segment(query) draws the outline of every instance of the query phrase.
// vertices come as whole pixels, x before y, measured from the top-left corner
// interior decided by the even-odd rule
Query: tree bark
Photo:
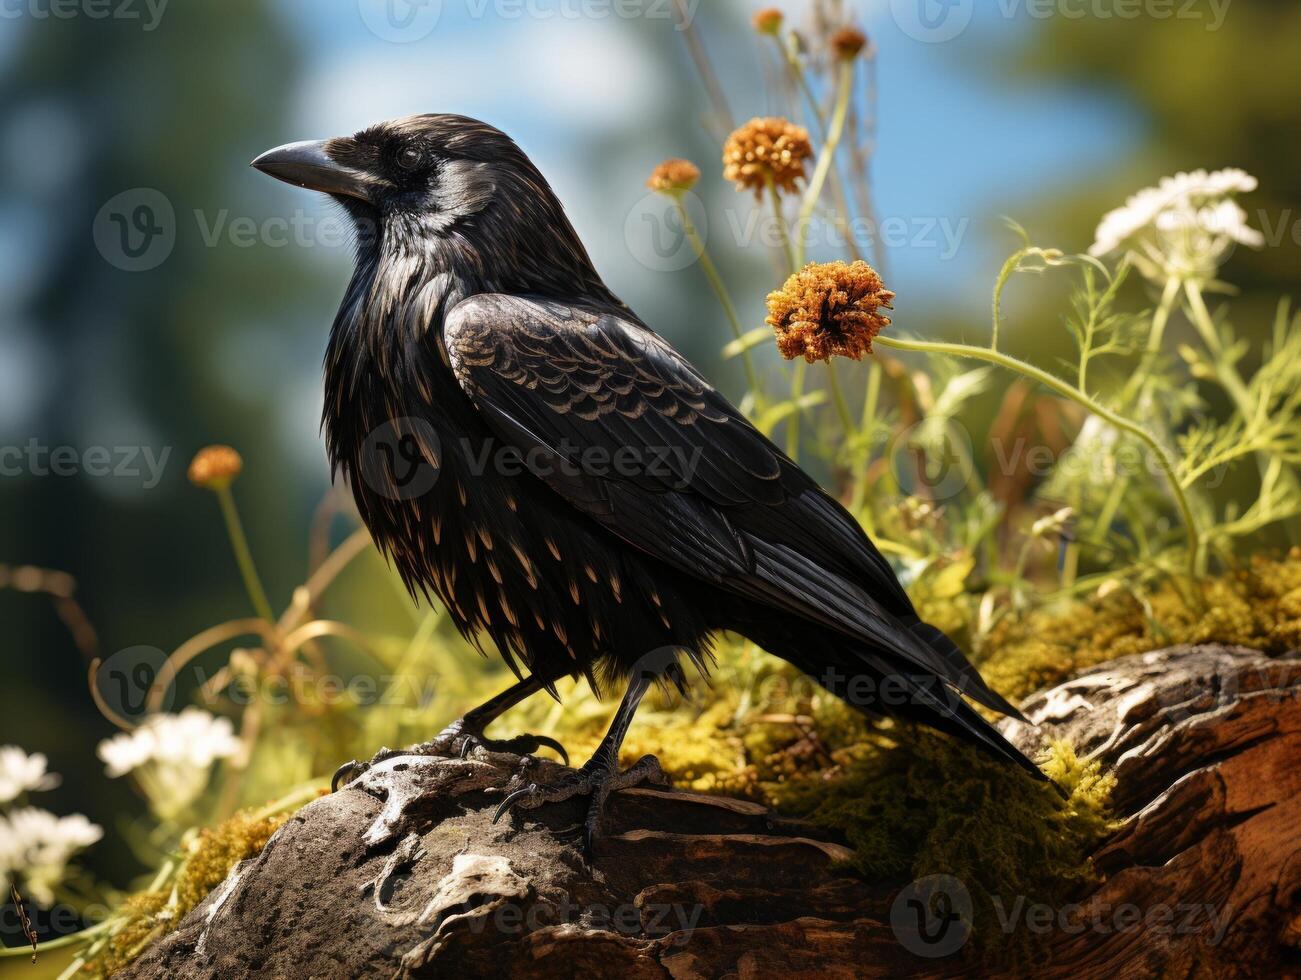
[[[671,978],[758,977],[942,977],[972,975],[975,968],[908,913],[909,882],[866,882],[843,869],[849,851],[826,830],[781,818],[750,802],[666,790],[632,789],[612,795],[594,861],[589,866],[568,829],[582,820],[583,799],[491,821],[500,791],[521,763],[518,758],[479,752],[465,760],[403,757],[378,766],[341,791],[307,805],[280,830],[260,856],[243,864],[170,935],[149,950],[123,975],[166,978],[467,976]],[[1114,798],[1121,825],[1094,855],[1104,880],[1071,909],[1052,911],[1046,963],[1034,972],[1049,977],[1282,976],[1298,970],[1301,928],[1301,659],[1221,647],[1180,647],[1114,661],[1031,698],[1022,710],[1037,727],[1007,722],[1008,736],[1030,751],[1047,735],[1068,737],[1082,754],[1101,759],[1119,779]],[[562,767],[542,761],[528,778],[555,779]]]

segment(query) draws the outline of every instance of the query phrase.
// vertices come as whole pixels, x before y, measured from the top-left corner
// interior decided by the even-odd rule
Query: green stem
[[[1122,404],[1126,404],[1137,392],[1140,411],[1150,395],[1150,376],[1163,341],[1164,333],[1182,286],[1181,280],[1175,276],[1167,280],[1160,302],[1154,315],[1153,322],[1144,354],[1137,371],[1127,384],[1122,397]]]
[[[846,60],[840,66],[838,79],[836,100],[827,136],[820,153],[811,179],[802,200],[796,227],[796,268],[803,266],[806,253],[808,228],[814,211],[834,162],[835,154],[844,132],[852,90],[853,62]]]
[[[736,308],[723,280],[711,258],[690,217],[684,202],[682,192],[671,194],[679,213],[684,232],[696,253],[702,268],[724,311],[736,339],[740,340],[744,333]],[[756,399],[762,400],[762,393],[757,373],[748,349],[744,349],[741,354],[750,390],[754,392]]]
[[[1151,450],[1162,469],[1180,514],[1188,541],[1189,554],[1188,561],[1190,574],[1196,576],[1200,534],[1191,507],[1176,474],[1175,464],[1165,449],[1149,432],[1136,423],[1112,411],[1072,385],[1030,364],[992,349],[952,343],[907,340],[877,336],[876,342],[892,348],[976,359],[995,364],[1035,381],[1084,407],[1116,428],[1131,434]]]
[[[1234,367],[1223,358],[1224,350],[1210,314],[1205,304],[1199,287],[1195,281],[1189,279],[1184,285],[1184,291],[1192,314],[1191,318],[1213,356],[1217,378],[1228,393],[1245,420],[1250,419],[1252,412],[1251,399],[1246,385]]]
[[[1153,322],[1143,357],[1137,370],[1123,390],[1120,399],[1120,404],[1125,407],[1133,399],[1140,418],[1145,417],[1151,397],[1152,378],[1151,373],[1162,344],[1165,330],[1181,289],[1181,281],[1175,276],[1167,280],[1161,300],[1154,315]],[[1108,531],[1131,482],[1131,473],[1123,472],[1118,475],[1105,501],[1090,539],[1092,543],[1099,543]]]
[[[802,66],[790,48],[779,37],[774,37],[781,56],[795,85],[803,94],[809,104],[810,113],[816,123],[819,142],[824,145],[827,141],[826,122]],[[834,217],[838,226],[845,234],[851,257],[856,260],[862,257],[855,237],[849,205],[838,169],[833,167],[830,176],[830,185],[839,213]]]
[[[846,435],[851,437],[855,432],[853,420],[839,381],[838,374],[833,360],[828,359],[826,363],[830,389]]]
[[[1204,302],[1199,285],[1193,280],[1188,280],[1183,286],[1192,314],[1191,318],[1211,353],[1217,379],[1229,395],[1245,424],[1249,423],[1256,411],[1248,387],[1232,363],[1224,357],[1223,345],[1216,331],[1213,320]],[[1274,460],[1268,452],[1258,451],[1254,454],[1262,486]],[[1295,482],[1296,478],[1290,471],[1286,478],[1290,484]]]
[[[859,431],[870,438],[875,428],[876,413],[879,400],[882,372],[879,361],[873,360],[870,365],[867,389]],[[852,510],[856,515],[860,515],[869,532],[875,533],[872,526],[874,522],[870,514],[864,507],[866,498],[871,460],[871,443],[864,447],[859,474],[854,486],[851,498]]]
[[[787,441],[786,452],[793,460],[798,460],[800,437],[800,423],[803,411],[797,404],[803,395],[804,384],[807,371],[807,363],[802,359],[798,359],[795,364],[792,377],[791,396],[796,405],[789,418],[787,433]]]
[[[780,195],[773,179],[769,176],[766,180],[767,190],[776,221],[781,243],[790,272],[795,273],[800,268],[793,249],[786,221],[783,214]]]
[[[273,624],[276,620],[256,569],[230,487],[219,487],[216,492],[233,550],[249,597],[258,616]]]

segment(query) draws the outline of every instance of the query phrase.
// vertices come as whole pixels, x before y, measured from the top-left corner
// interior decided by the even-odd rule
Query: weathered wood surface
[[[491,814],[519,759],[477,752],[469,760],[398,758],[371,771],[337,794],[312,802],[285,825],[260,857],[243,865],[179,927],[128,970],[131,977],[324,977],[456,976],[681,978],[962,976],[974,973],[957,936],[910,910],[908,882],[865,882],[840,869],[846,850],[823,830],[781,819],[751,803],[656,789],[629,790],[612,796],[596,860],[589,866],[566,830],[582,819],[582,800],[515,815],[494,827]],[[1046,932],[1049,955],[1036,977],[1285,976],[1298,971],[1301,923],[1301,660],[1219,647],[1183,647],[1118,660],[1033,697],[1023,708],[1039,730],[1008,722],[1009,736],[1032,749],[1048,734],[1064,735],[1115,770],[1120,828],[1095,854],[1106,880],[1069,909],[1020,909],[1009,895],[1005,909]],[[554,778],[561,768],[543,762],[530,778]]]

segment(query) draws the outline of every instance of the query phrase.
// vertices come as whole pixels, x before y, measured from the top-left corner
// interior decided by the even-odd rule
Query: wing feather
[[[493,430],[522,450],[546,453],[556,463],[542,476],[562,497],[638,549],[690,575],[828,627],[932,672],[986,704],[1003,706],[969,667],[963,671],[913,627],[919,619],[890,567],[850,515],[729,404],[687,361],[652,331],[627,316],[533,297],[478,295],[457,305],[445,320],[443,336],[455,377]],[[627,470],[591,467],[592,449],[630,454],[636,465]]]

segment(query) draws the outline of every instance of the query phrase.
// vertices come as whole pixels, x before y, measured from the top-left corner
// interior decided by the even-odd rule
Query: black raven
[[[362,518],[413,594],[438,595],[466,637],[489,636],[520,681],[412,752],[464,752],[477,745],[528,752],[552,741],[524,735],[501,742],[484,737],[484,728],[507,708],[565,676],[584,676],[594,688],[627,685],[612,728],[593,759],[552,787],[526,786],[509,795],[497,813],[589,793],[588,844],[610,790],[659,773],[650,757],[620,774],[617,753],[638,704],[654,678],[685,684],[677,653],[706,671],[712,635],[725,629],[748,637],[865,712],[923,722],[1043,776],[961,697],[1015,715],[942,632],[922,622],[889,565],[849,513],[742,416],[699,372],[607,289],[546,179],[508,135],[462,115],[432,114],[381,123],[349,137],[291,144],[266,152],[252,164],[273,177],[334,196],[358,225],[357,265],[331,330],[325,366],[324,428],[332,466],[349,482]],[[415,493],[377,458],[416,455],[431,475]]]

